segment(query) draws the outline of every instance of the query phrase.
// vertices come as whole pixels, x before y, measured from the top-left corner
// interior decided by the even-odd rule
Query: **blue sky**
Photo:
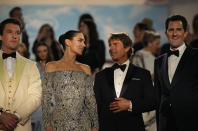
[[[53,5],[48,6],[40,5],[24,5],[20,7],[23,9],[24,18],[26,23],[26,28],[30,38],[30,44],[32,44],[37,35],[38,30],[43,23],[49,23],[53,27],[55,31],[56,37],[58,40],[59,35],[71,29],[77,29],[77,25],[79,16],[83,13],[90,13],[94,18],[97,25],[97,28],[99,32],[100,38],[104,40],[106,45],[106,49],[107,59],[111,58],[110,57],[108,51],[108,45],[107,40],[110,34],[116,32],[124,32],[128,33],[131,37],[133,39],[132,29],[135,24],[145,17],[151,18],[154,22],[154,27],[156,31],[160,33],[162,38],[161,43],[167,42],[167,40],[164,34],[164,22],[167,17],[168,13],[168,7],[165,3],[164,5],[151,6],[147,5],[133,5],[111,6],[99,6],[94,5],[90,6],[70,5],[57,5],[53,6]],[[0,17],[0,21],[8,17],[8,13],[10,9],[14,7],[9,5],[0,5],[0,11],[1,13]]]

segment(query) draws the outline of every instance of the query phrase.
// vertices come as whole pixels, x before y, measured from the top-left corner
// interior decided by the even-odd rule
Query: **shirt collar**
[[[129,59],[122,64],[126,64],[128,67],[129,63]]]
[[[184,52],[186,48],[186,46],[184,42],[181,46],[176,49],[177,50],[179,50],[179,56],[181,56]],[[170,50],[173,51],[173,48],[172,50],[170,46]]]
[[[127,71],[129,66],[130,61],[129,60],[129,59],[123,63],[123,64],[121,65],[126,64],[126,68],[125,71]]]

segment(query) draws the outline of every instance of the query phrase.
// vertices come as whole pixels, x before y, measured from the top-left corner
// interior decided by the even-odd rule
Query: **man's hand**
[[[45,129],[45,131],[53,131],[53,128],[51,126],[47,126]]]
[[[0,120],[3,126],[4,127],[8,130],[14,130],[16,127],[19,121],[17,116],[13,114],[5,112],[3,112],[2,114],[1,112],[0,119]]]
[[[115,113],[116,113],[127,110],[130,108],[130,101],[124,98],[115,98],[116,101],[115,101],[111,103],[110,104],[110,110],[114,112]]]
[[[93,127],[91,131],[98,131],[98,129],[94,128]]]
[[[7,130],[7,128],[4,128],[6,127],[2,124],[0,124],[0,130]]]

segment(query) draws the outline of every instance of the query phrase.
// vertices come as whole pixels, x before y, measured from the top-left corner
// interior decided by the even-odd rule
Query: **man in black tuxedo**
[[[155,93],[153,85],[152,87],[152,82],[150,72],[134,65],[128,60],[131,55],[132,51],[131,47],[132,41],[129,36],[124,33],[119,33],[117,34],[112,34],[109,39],[109,51],[112,58],[115,63],[112,67],[104,69],[96,74],[95,78],[94,89],[97,103],[98,107],[100,131],[145,131],[142,115],[142,112],[152,111],[155,107]]]
[[[166,28],[166,34],[168,38],[170,45],[170,51],[161,56],[156,59],[155,63],[154,76],[155,86],[158,90],[157,118],[158,122],[158,131],[198,131],[198,127],[197,123],[198,113],[197,114],[198,108],[198,50],[193,49],[185,44],[184,40],[188,33],[186,29],[188,24],[184,16],[179,15],[175,15],[168,18],[167,19],[165,24]]]

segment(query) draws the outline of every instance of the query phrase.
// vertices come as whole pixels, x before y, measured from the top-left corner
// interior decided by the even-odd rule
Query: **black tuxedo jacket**
[[[132,104],[132,112],[128,111],[123,111],[119,113],[113,113],[110,109],[109,107],[110,103],[114,101],[114,98],[116,98],[116,94],[114,86],[114,71],[112,67],[111,68],[107,68],[100,72],[96,74],[95,78],[94,89],[96,97],[96,99],[98,107],[99,119],[99,123],[100,131],[145,131],[144,126],[142,115],[142,112],[146,112],[149,111],[154,110],[155,106],[155,93],[153,85],[152,87],[152,82],[150,72],[144,69],[137,67],[130,63],[125,79],[123,85],[120,96],[126,99],[131,100]]]
[[[176,130],[171,127],[171,126],[175,126],[175,128],[177,128],[177,131],[198,131],[198,126],[197,122],[198,116],[198,50],[192,48],[187,46],[187,47],[182,56],[177,67],[173,78],[171,83],[169,82],[168,71],[168,58],[167,54],[165,54],[156,59],[155,64],[154,74],[155,76],[154,81],[155,79],[155,86],[158,90],[158,101],[157,112],[158,112],[157,116],[158,124],[157,122],[158,127],[158,131],[169,131]]]

